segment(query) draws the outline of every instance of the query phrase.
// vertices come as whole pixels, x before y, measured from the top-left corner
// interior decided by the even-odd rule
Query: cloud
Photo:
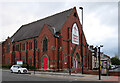
[[[58,4],[57,2],[55,3],[50,3],[52,4],[48,3],[40,2],[41,3],[37,2],[39,3],[30,2],[26,3],[27,2],[4,2],[6,3],[2,3],[0,6],[1,10],[0,11],[3,11],[0,14],[1,22],[0,27],[2,27],[1,30],[0,37],[0,41],[3,40],[5,40],[8,36],[12,36],[20,27],[21,26],[25,24],[28,24],[29,23],[43,18],[54,14],[57,13],[58,10],[60,13],[60,8],[63,4],[64,6],[64,3]],[[62,9],[61,11],[63,11]],[[52,8],[49,8],[50,7]],[[7,11],[4,11],[5,10]]]
[[[110,56],[114,56],[114,54],[118,52],[118,12],[117,7],[118,7],[117,3],[90,3],[92,4],[88,3],[87,2],[88,9],[87,7],[83,8],[87,10],[84,10],[85,14],[84,12],[84,30],[86,37],[88,43],[91,44],[96,45],[94,46],[102,44],[104,45],[103,50],[104,52]]]
[[[118,3],[100,2],[102,3],[88,2],[68,2],[68,0],[64,0],[67,2],[5,2],[1,4],[0,5],[0,10],[2,11],[0,14],[1,21],[0,24],[1,29],[0,30],[0,41],[5,39],[8,37],[6,36],[11,36],[23,25],[43,18],[54,14],[65,10],[71,8],[75,6],[77,7],[77,11],[80,18],[81,21],[81,12],[79,8],[81,5],[84,9],[84,31],[88,44],[98,45],[103,44],[104,46],[103,51],[111,56],[113,56],[114,53],[117,52],[118,45],[117,41],[118,43],[118,12],[117,7],[118,9]]]

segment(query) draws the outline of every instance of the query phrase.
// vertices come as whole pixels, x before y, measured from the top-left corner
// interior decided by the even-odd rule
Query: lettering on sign
[[[18,60],[17,63],[17,65],[22,65],[23,63],[23,61],[22,60]]]
[[[74,23],[72,29],[72,43],[75,44],[79,45],[79,31],[76,23]]]

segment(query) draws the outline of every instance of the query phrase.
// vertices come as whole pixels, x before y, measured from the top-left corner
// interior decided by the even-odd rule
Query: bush
[[[24,65],[20,65],[23,67],[28,69],[29,70],[34,70],[34,66],[32,65],[22,64]],[[36,69],[36,68],[35,67],[35,69]]]
[[[34,70],[34,66],[30,65],[29,66],[29,70]],[[36,68],[35,69],[36,71]]]
[[[11,69],[9,68],[13,65],[5,64],[7,65],[2,65],[2,68],[9,69]]]
[[[27,68],[27,64],[23,64],[23,65],[20,66],[22,67]]]

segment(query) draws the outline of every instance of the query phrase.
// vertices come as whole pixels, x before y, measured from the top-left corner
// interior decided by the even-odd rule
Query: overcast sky
[[[103,52],[111,57],[118,53],[118,2],[68,2],[68,0],[63,1],[65,2],[0,2],[0,12],[1,10],[0,17],[0,41],[4,41],[9,35],[11,37],[16,31],[17,30],[23,25],[43,18],[60,12],[71,8],[76,7],[77,9],[78,14],[81,20],[81,11],[79,8],[81,5],[84,9],[84,24],[83,28],[88,44],[91,45],[99,46],[101,43],[104,47],[102,49]]]

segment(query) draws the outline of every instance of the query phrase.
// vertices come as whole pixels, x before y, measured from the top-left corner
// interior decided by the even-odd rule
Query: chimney
[[[92,48],[95,46],[91,45],[89,47],[90,49],[94,49]]]

